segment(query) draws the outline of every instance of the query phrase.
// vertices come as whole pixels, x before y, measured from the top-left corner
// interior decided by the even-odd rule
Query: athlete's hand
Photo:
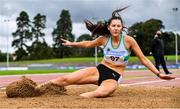
[[[176,78],[174,76],[162,74],[160,72],[159,77],[160,78],[166,80],[171,80]]]
[[[61,38],[61,40],[64,42],[62,44],[65,46],[72,46],[72,42],[69,41]]]

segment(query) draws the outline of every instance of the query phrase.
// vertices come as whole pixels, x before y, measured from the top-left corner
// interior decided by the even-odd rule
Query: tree
[[[43,28],[44,30],[46,26],[45,27],[46,20],[46,16],[45,15],[41,15],[39,12],[34,18],[33,20],[35,20],[31,23],[33,23],[32,32],[33,38],[34,38],[36,43],[40,42],[44,42],[46,40],[44,39],[45,33],[42,32]]]
[[[0,49],[0,62],[5,62],[6,60],[6,53],[2,53]]]
[[[32,34],[34,42],[32,42],[32,44],[29,50],[29,59],[46,59],[51,58],[53,57],[52,52],[53,52],[51,48],[52,47],[49,47],[47,43],[46,44],[44,37],[45,35],[46,34],[41,31],[44,29],[45,29],[46,17],[45,15],[41,15],[39,12],[33,19],[32,26]]]
[[[162,35],[162,37],[164,41],[164,50],[165,54],[170,55],[170,54],[174,54],[175,52],[175,34],[171,32],[164,32]]]
[[[29,48],[27,44],[26,43],[32,40],[32,35],[30,30],[30,26],[31,27],[29,18],[28,14],[24,11],[22,11],[19,16],[19,18],[18,16],[16,20],[17,24],[17,28],[16,32],[13,32],[12,34],[14,39],[12,43],[12,46],[16,48],[17,50],[16,49],[15,53],[17,57],[17,60],[19,60],[28,55],[27,49]]]
[[[134,37],[137,42],[141,48],[143,52],[145,55],[149,55],[149,54],[151,51],[151,45],[152,39],[153,39],[155,34],[157,30],[163,29],[166,27],[164,26],[162,21],[157,19],[151,19],[149,20],[148,20],[144,22],[140,22],[133,25],[128,29],[128,34]]]
[[[57,25],[56,29],[55,27],[52,33],[53,37],[53,41],[55,42],[53,45],[54,53],[55,51],[55,56],[58,58],[63,58],[65,56],[70,56],[72,53],[69,47],[66,47],[62,45],[62,41],[60,40],[61,38],[66,39],[72,41],[74,41],[74,37],[72,33],[72,25],[71,18],[70,14],[68,10],[62,10],[61,15],[60,13],[60,18],[57,22],[56,25]]]
[[[93,56],[95,52],[94,48],[75,48],[74,51],[76,52],[73,52],[77,55],[75,56],[85,57],[83,56],[87,57],[91,56],[92,57]],[[84,34],[80,36],[77,40],[77,42],[88,40],[93,40],[92,36],[91,36],[88,34]]]
[[[30,53],[29,59],[33,60],[40,59],[46,59],[53,58],[53,54],[52,56],[53,51],[51,47],[48,46],[46,42],[36,42],[38,43],[33,43],[32,45],[32,49],[34,50],[31,51],[31,55]]]

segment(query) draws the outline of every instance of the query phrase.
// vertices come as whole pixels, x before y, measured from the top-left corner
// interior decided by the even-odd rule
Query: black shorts
[[[117,81],[118,81],[121,75],[113,70],[109,68],[102,64],[99,64],[97,67],[99,73],[99,77],[98,84],[99,85],[105,80],[109,79],[113,79]]]

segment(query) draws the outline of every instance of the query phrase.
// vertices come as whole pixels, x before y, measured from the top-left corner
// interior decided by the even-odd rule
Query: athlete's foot
[[[94,96],[93,92],[88,92],[80,94],[81,97],[86,98],[95,98],[95,94]]]
[[[45,92],[45,88],[46,89],[50,86],[51,82],[47,81],[49,82],[45,82],[40,84],[35,87],[36,91],[37,90],[42,94],[46,93]]]
[[[39,92],[44,93],[48,90],[55,90],[56,91],[57,90],[63,92],[67,91],[66,90],[64,86],[60,86],[56,84],[52,83],[54,82],[49,81],[44,83],[43,83],[36,86],[36,90],[41,91]]]
[[[45,82],[40,84],[36,86],[36,89],[41,89],[43,87],[47,86],[47,85],[52,83],[49,81],[47,82]]]

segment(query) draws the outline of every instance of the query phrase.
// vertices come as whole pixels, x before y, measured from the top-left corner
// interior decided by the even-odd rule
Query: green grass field
[[[15,64],[19,65],[20,64],[24,65],[29,64],[39,63],[44,64],[51,63],[52,64],[61,63],[65,63],[69,62],[74,63],[79,63],[90,62],[94,62],[94,57],[82,57],[80,58],[70,58],[56,59],[52,59],[42,60],[38,60],[24,61],[17,61],[11,62],[12,65]],[[5,62],[1,62],[0,65],[4,65],[7,63]],[[98,60],[99,61],[103,58],[99,57]]]
[[[0,74],[1,76],[6,75],[15,75],[30,74],[43,74],[58,73],[67,73],[75,71],[73,70],[9,70],[5,71],[0,71]]]
[[[24,65],[28,64],[39,63],[45,63],[43,64],[49,63],[53,64],[60,63],[65,63],[69,62],[74,63],[81,63],[90,62],[94,62],[95,60],[95,58],[93,57],[80,57],[78,58],[71,58],[55,59],[40,60],[24,61],[19,61],[9,62],[13,65],[14,64],[19,64],[17,65],[21,64],[23,65],[24,63]],[[132,56],[129,58],[129,62],[135,62],[133,63],[139,62],[138,58],[134,56]],[[170,61],[175,61],[175,56],[173,55],[169,55],[169,56],[165,56],[165,58],[167,57],[167,60]],[[148,56],[146,57],[152,61],[153,59],[153,57],[152,56]],[[6,62],[0,62],[0,65],[6,65]],[[102,57],[98,57],[98,61],[99,63],[102,59]],[[180,59],[180,55],[178,58]]]
[[[29,64],[39,63],[44,64],[50,64],[67,63],[94,63],[95,60],[94,57],[85,57],[81,58],[70,58],[56,59],[40,60],[26,61],[10,62],[11,67],[12,66],[19,65],[25,66]],[[0,75],[13,75],[30,74],[40,74],[57,73],[66,73],[75,71],[70,69],[68,70],[12,70],[4,71],[0,71]],[[137,57],[130,57],[129,62],[136,63],[140,62],[139,61]],[[175,56],[167,56],[168,61],[175,61]],[[6,64],[6,62],[2,62],[1,61],[0,66],[5,66]],[[152,61],[153,61],[153,57],[151,56],[146,57],[151,60]],[[98,61],[99,63],[102,59],[102,57],[98,57]]]

